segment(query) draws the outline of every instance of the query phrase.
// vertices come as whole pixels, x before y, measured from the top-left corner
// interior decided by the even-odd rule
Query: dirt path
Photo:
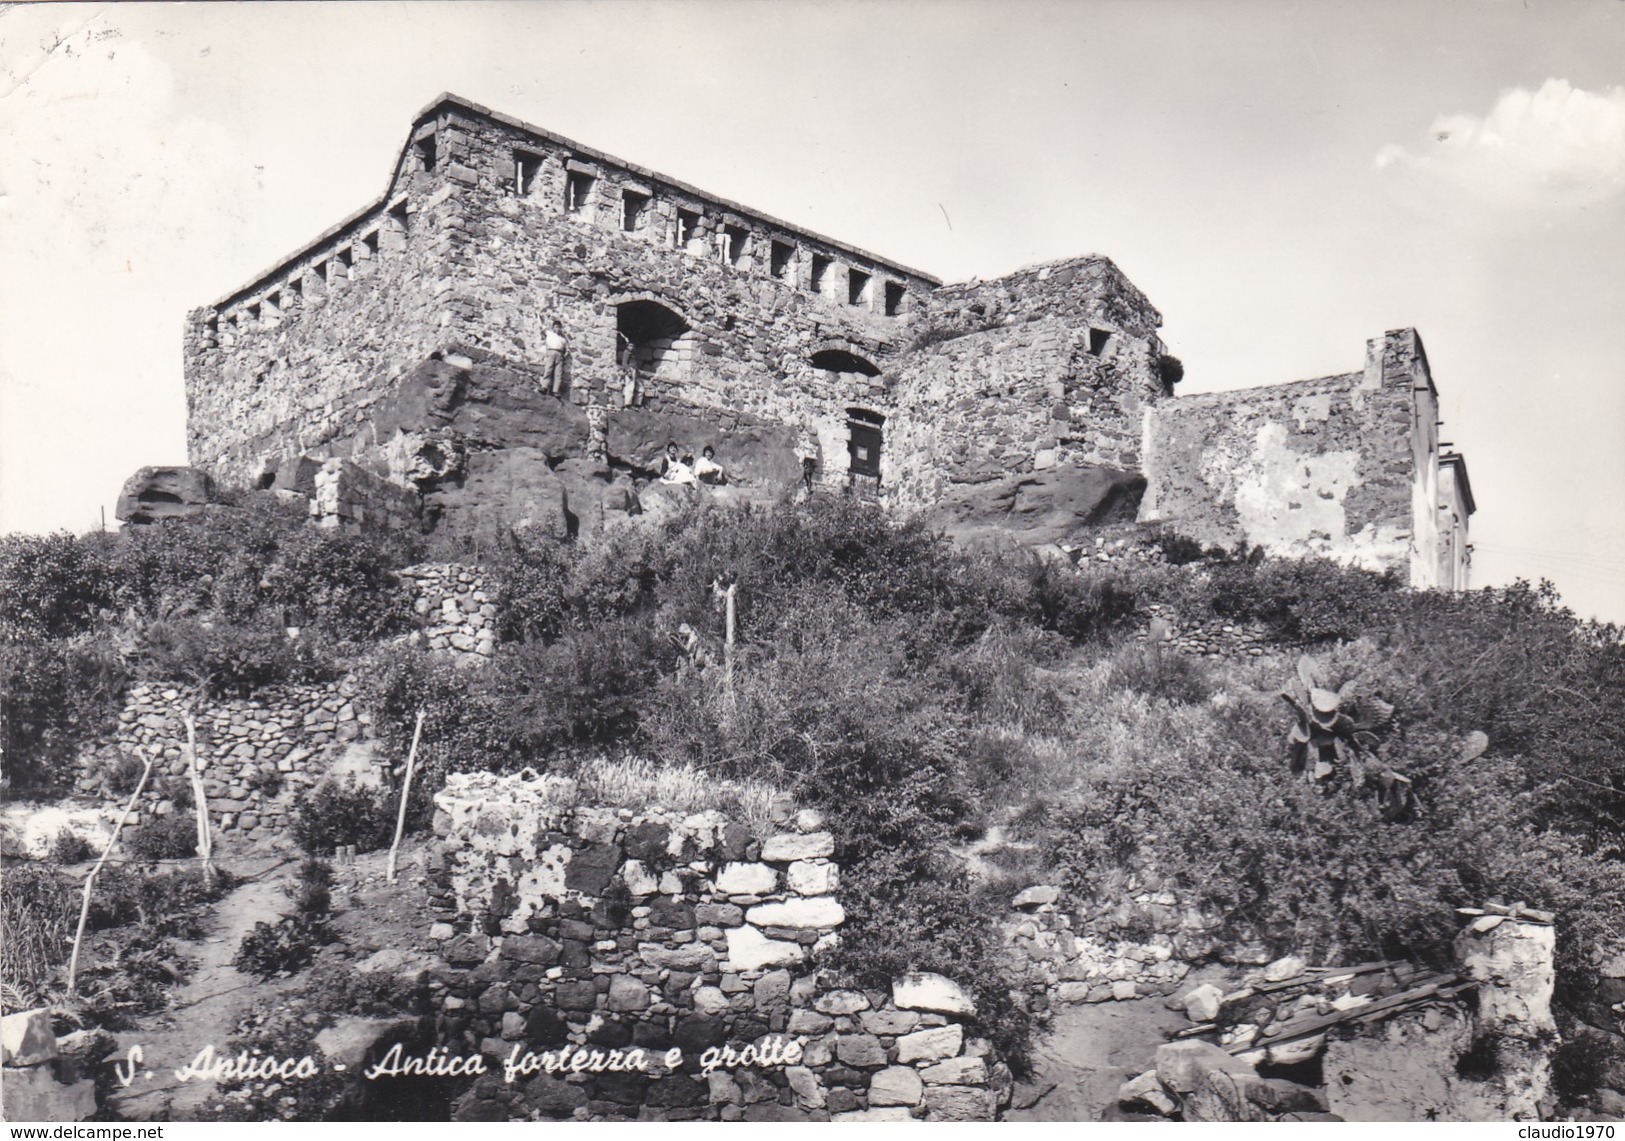
[[[214,905],[215,930],[201,941],[183,944],[183,952],[199,963],[187,982],[174,992],[171,1007],[146,1019],[146,1025],[120,1033],[116,1060],[122,1062],[131,1046],[142,1046],[144,1067],[128,1087],[115,1087],[108,1104],[120,1118],[130,1120],[189,1120],[206,1102],[216,1087],[208,1080],[176,1081],[175,1070],[189,1063],[207,1044],[222,1049],[250,1004],[292,984],[292,980],[265,982],[240,972],[231,965],[241,941],[258,921],[275,919],[292,907],[283,887],[294,878],[295,862],[288,859],[237,860],[230,869],[247,880]]]
[[[1114,1119],[1117,1094],[1120,1084],[1151,1067],[1157,1048],[1174,1032],[1191,1025],[1182,1012],[1169,1011],[1160,997],[1061,1007],[1046,1033],[1034,1044],[1032,1073],[1028,1080],[1017,1084],[1013,1104],[1004,1117],[1009,1121],[1098,1121]],[[1223,969],[1209,966],[1186,977],[1181,990],[1204,981],[1225,980]]]

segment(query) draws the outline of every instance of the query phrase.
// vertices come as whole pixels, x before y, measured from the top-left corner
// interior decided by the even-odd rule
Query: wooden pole
[[[728,704],[731,710],[734,702],[733,678],[734,674],[734,654],[737,581],[727,587],[725,597],[725,623],[724,668],[725,690]]]
[[[192,713],[189,709],[183,716],[187,735],[190,778],[195,805],[195,816],[198,842],[196,850],[202,862],[205,884],[212,887],[213,883],[212,852],[212,834],[209,819],[205,789],[198,763],[195,728],[195,721]]]
[[[149,753],[141,778],[135,790],[128,801],[100,858],[87,876],[83,888],[82,904],[68,970],[67,988],[70,995],[75,991],[77,969],[85,927],[87,922],[93,884],[95,879],[117,842],[130,813],[141,796],[151,772],[153,760]]]
[[[426,712],[420,709],[417,715],[415,727],[402,787],[396,827],[387,865],[387,880],[391,883],[395,883],[398,851],[403,835],[412,780],[415,768],[415,760]]]

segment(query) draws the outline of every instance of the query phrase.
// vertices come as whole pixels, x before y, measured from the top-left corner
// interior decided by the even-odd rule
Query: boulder
[[[967,1085],[984,1084],[989,1079],[986,1061],[981,1057],[962,1056],[950,1058],[926,1067],[919,1073],[924,1082],[933,1085]]]
[[[10,1067],[34,1066],[58,1057],[58,1050],[50,1013],[46,1008],[38,1009],[7,1015],[0,1019],[0,1064]]]
[[[925,1104],[927,1108],[927,1120],[938,1121],[993,1121],[995,1114],[994,1096],[991,1090],[979,1087],[957,1086],[931,1086],[925,1090]]]
[[[848,1015],[868,1010],[871,1004],[868,998],[857,990],[834,990],[817,998],[814,1003],[814,1007],[818,1012],[828,1015]]]
[[[772,868],[760,863],[730,863],[724,865],[715,877],[715,885],[718,891],[730,895],[763,895],[773,892],[777,886],[777,874]]]
[[[1059,543],[1083,528],[1134,520],[1147,483],[1135,473],[1102,466],[1070,465],[1026,473],[988,472],[950,483],[946,494],[925,517],[961,543],[995,542],[1006,545],[1013,537],[1026,546]]]
[[[165,467],[142,467],[124,483],[115,508],[116,519],[133,524],[145,524],[171,518],[187,517],[201,513],[216,501],[216,491],[212,477],[199,468],[181,466]]]
[[[1036,885],[1028,888],[1019,893],[1012,902],[1012,907],[1018,909],[1035,908],[1055,903],[1059,897],[1059,888],[1047,885]]]
[[[836,1048],[836,1057],[847,1066],[870,1067],[883,1065],[887,1062],[887,1052],[876,1036],[865,1034],[849,1034],[838,1037]]]
[[[1214,1021],[1218,1015],[1221,1001],[1225,992],[1217,986],[1210,983],[1203,983],[1186,994],[1183,999],[1183,1007],[1188,1017],[1194,1022],[1202,1023]]]
[[[893,982],[894,1004],[901,1009],[918,1010],[957,1015],[974,1015],[975,1003],[959,984],[939,974],[921,972],[908,974]]]
[[[0,1076],[0,1120],[11,1122],[76,1122],[88,1120],[97,1110],[94,1081],[85,1079],[68,1084],[59,1083],[54,1077],[50,1066],[38,1065],[20,1068],[5,1067]]]
[[[823,831],[810,833],[787,833],[771,836],[763,842],[761,858],[765,861],[784,862],[831,856],[834,852],[834,839],[831,833]]]
[[[898,1061],[905,1063],[922,1061],[933,1062],[959,1055],[963,1045],[963,1027],[957,1024],[921,1030],[897,1038]]]
[[[1237,1077],[1256,1078],[1256,1072],[1253,1068],[1212,1043],[1194,1039],[1189,1039],[1160,1045],[1156,1051],[1155,1072],[1159,1080],[1169,1089],[1180,1094],[1188,1094],[1200,1088],[1210,1072],[1226,1073]]]
[[[1268,964],[1263,973],[1264,982],[1282,982],[1302,975],[1306,969],[1306,963],[1300,956],[1286,956]]]
[[[1171,1116],[1178,1108],[1178,1103],[1163,1086],[1154,1070],[1145,1072],[1121,1085],[1118,1092],[1118,1104],[1131,1108],[1145,1107],[1162,1116]]]
[[[384,1043],[403,1041],[416,1031],[416,1021],[412,1018],[351,1016],[342,1018],[316,1035],[315,1043],[326,1057],[330,1067],[341,1067],[355,1072],[369,1062],[377,1061],[384,1051]]]

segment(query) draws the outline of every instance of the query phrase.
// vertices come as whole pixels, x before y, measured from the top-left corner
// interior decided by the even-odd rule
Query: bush
[[[301,863],[298,880],[285,889],[295,908],[295,913],[273,923],[261,921],[243,938],[233,962],[239,970],[267,979],[281,973],[293,974],[311,963],[320,947],[332,942],[336,936],[329,925],[331,905],[332,866],[326,862],[308,855]]]
[[[75,891],[48,864],[10,861],[0,879],[0,984],[11,997],[5,1005],[25,1009],[35,1004],[44,989],[53,969],[65,962],[77,918],[78,903]]]
[[[311,682],[329,679],[334,671],[330,652],[314,638],[289,638],[281,627],[230,626],[189,619],[174,619],[149,626],[144,641],[144,673],[150,678],[194,684],[210,697],[248,696],[257,688],[287,683]]]
[[[164,816],[154,817],[138,828],[127,830],[122,839],[122,845],[132,858],[147,862],[171,859],[179,859],[197,856],[198,836],[196,822],[192,812],[178,811]]]
[[[73,763],[81,746],[116,727],[128,676],[113,646],[99,639],[45,640],[31,638],[0,642],[0,756],[4,757],[5,775],[16,787],[46,791],[70,783]]]
[[[44,536],[0,535],[0,640],[62,638],[89,630],[104,609],[113,604],[112,577],[98,540],[93,537],[77,538],[64,531]]]
[[[50,850],[50,860],[61,865],[71,865],[81,863],[94,858],[99,854],[99,850],[85,837],[69,828],[64,827],[58,831]]]
[[[256,922],[254,929],[245,935],[232,964],[242,972],[267,980],[281,974],[293,974],[312,963],[319,948],[332,941],[332,934],[323,918],[304,915],[281,918],[274,924],[263,920]]]
[[[1110,656],[1109,686],[1187,704],[1207,702],[1213,691],[1212,677],[1201,662],[1189,655],[1151,644],[1130,644],[1119,649]]]
[[[330,781],[323,784],[310,794],[294,816],[291,828],[294,841],[311,856],[330,855],[341,846],[355,845],[358,852],[367,852],[388,846],[393,838],[395,815],[391,797],[387,792],[363,788],[350,781],[339,783]]]
[[[192,939],[203,934],[204,909],[232,889],[238,881],[227,869],[215,868],[208,875],[199,867],[161,869],[108,864],[96,878],[87,925],[93,931],[106,930],[135,924],[159,936]]]

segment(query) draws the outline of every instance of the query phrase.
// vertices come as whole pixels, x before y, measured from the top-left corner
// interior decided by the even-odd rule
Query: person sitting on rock
[[[693,470],[699,482],[712,485],[722,485],[728,482],[725,470],[715,459],[715,448],[708,444],[702,450],[700,458],[695,462]]]
[[[696,481],[691,456],[686,464],[678,452],[678,447],[675,441],[670,441],[667,446],[666,452],[662,460],[662,482],[673,484],[695,485]]]

